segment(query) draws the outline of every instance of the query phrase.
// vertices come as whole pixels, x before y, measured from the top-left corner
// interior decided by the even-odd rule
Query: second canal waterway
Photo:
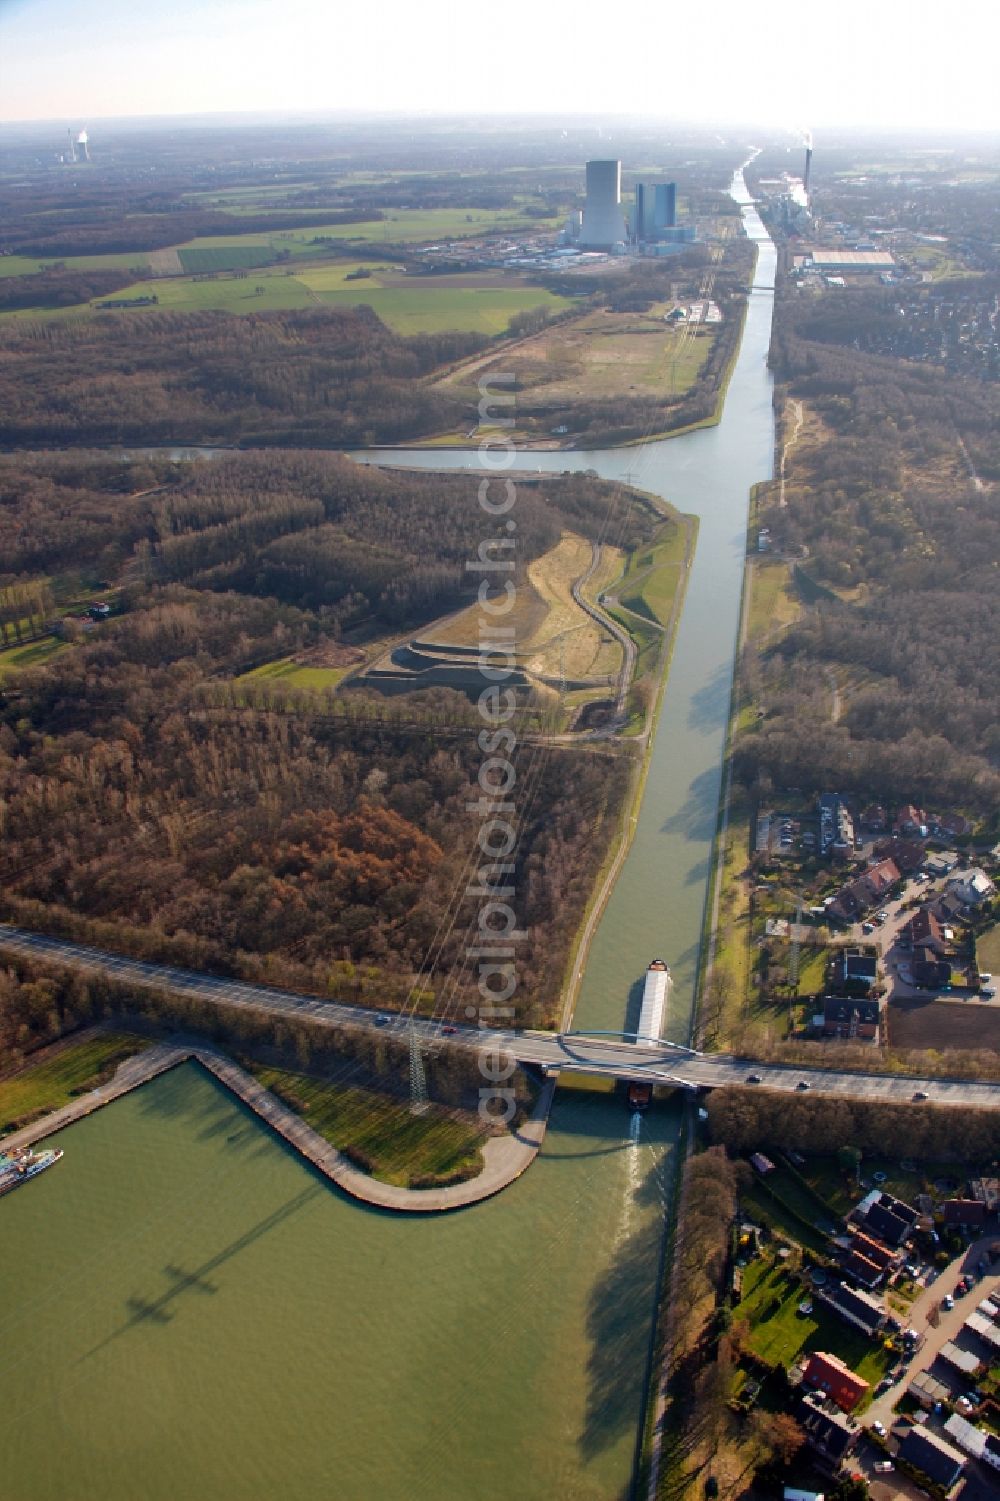
[[[0,1404],[5,1416],[3,1493],[13,1501],[150,1501],[199,1494],[217,1501],[272,1501],[275,1496],[344,1501],[494,1501],[512,1491],[525,1501],[618,1501],[629,1489],[655,1299],[666,1184],[670,1181],[679,1117],[656,1111],[631,1127],[619,1100],[559,1089],[544,1147],[532,1169],[498,1198],[453,1216],[400,1218],[344,1199],[207,1073],[185,1064],[52,1138],[66,1153],[58,1166],[4,1201],[0,1224]],[[742,575],[748,490],[771,473],[773,434],[767,359],[775,252],[749,205],[743,219],[760,250],[744,335],[719,426],[629,450],[524,455],[520,468],[593,469],[606,478],[630,482],[700,516],[699,539],[633,845],[593,941],[577,1013],[578,1026],[621,1028],[648,959],[662,954],[676,973],[668,1035],[682,1041],[690,1024],[721,774]],[[416,452],[367,456],[437,468],[467,465],[467,454]],[[733,192],[749,204],[739,175]]]

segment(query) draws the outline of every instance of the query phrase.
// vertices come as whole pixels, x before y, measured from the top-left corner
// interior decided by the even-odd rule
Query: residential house
[[[825,1286],[815,1289],[815,1295],[845,1321],[872,1337],[886,1325],[887,1313],[882,1301],[859,1289],[851,1287],[845,1281],[833,1286]]]
[[[893,828],[895,833],[902,836],[911,836],[926,837],[928,830],[927,816],[924,810],[911,804],[905,806],[899,810],[894,821]]]
[[[947,1341],[939,1351],[938,1358],[961,1374],[964,1378],[974,1380],[980,1373],[983,1363],[974,1353],[960,1348],[951,1341]]]
[[[870,1389],[869,1383],[859,1376],[847,1365],[835,1355],[817,1351],[810,1354],[803,1371],[803,1383],[831,1398],[843,1411],[849,1412],[853,1410]]]
[[[878,1039],[881,1019],[882,1004],[879,999],[858,999],[846,997],[826,997],[823,1002],[822,1029],[824,1036],[845,1040],[873,1041]]]
[[[871,866],[858,877],[844,885],[837,893],[829,906],[828,911],[834,918],[851,923],[859,920],[867,912],[880,905],[890,894],[901,878],[900,869],[892,859],[884,859]]]
[[[861,1428],[856,1422],[832,1403],[813,1391],[800,1395],[796,1416],[810,1447],[820,1460],[836,1473],[857,1444],[861,1435]]]
[[[945,1201],[942,1206],[945,1226],[973,1229],[981,1229],[986,1223],[986,1206],[977,1199],[950,1199]]]
[[[851,1249],[855,1250],[886,1271],[898,1265],[902,1259],[902,1253],[898,1250],[891,1249],[876,1239],[859,1230],[853,1237],[851,1244]]]
[[[916,1468],[933,1483],[948,1492],[961,1477],[966,1467],[966,1460],[960,1451],[933,1433],[920,1426],[913,1426],[898,1448],[898,1457]]]
[[[963,1328],[980,1340],[986,1345],[990,1353],[989,1357],[991,1364],[1000,1363],[1000,1332],[992,1318],[985,1317],[982,1313],[977,1312],[970,1315],[964,1322]]]
[[[911,1233],[919,1216],[915,1209],[887,1193],[876,1189],[868,1193],[851,1212],[851,1216],[858,1228],[873,1235],[892,1247],[899,1247]]]
[[[944,1425],[944,1430],[962,1451],[995,1469],[1000,1470],[1000,1439],[996,1435],[978,1427],[970,1422],[958,1413],[951,1415]]]
[[[926,1371],[921,1371],[911,1379],[906,1393],[919,1403],[921,1407],[928,1411],[934,1408],[937,1403],[942,1403],[950,1400],[952,1396],[952,1388]]]
[[[953,813],[941,815],[932,815],[929,821],[931,831],[940,837],[949,838],[959,838],[970,832],[971,824],[963,815]]]
[[[853,819],[846,805],[837,794],[822,794],[819,799],[820,821],[820,854],[832,853],[844,857],[853,852],[855,837]]]
[[[879,804],[871,804],[861,811],[860,821],[863,826],[874,833],[882,832],[887,828],[888,822],[885,808]]]
[[[947,889],[966,907],[977,908],[983,905],[995,895],[996,889],[995,884],[981,868],[973,867],[952,878]]]
[[[936,955],[940,956],[949,951],[954,939],[954,931],[945,927],[933,913],[925,909],[920,909],[907,921],[899,931],[898,940],[904,947],[929,949]]]
[[[969,1185],[970,1196],[985,1204],[987,1213],[993,1213],[1000,1205],[1000,1178],[992,1177],[985,1177],[970,1180]]]
[[[878,958],[876,954],[850,948],[837,949],[832,959],[830,969],[831,989],[837,994],[851,996],[869,996],[878,978]]]
[[[932,950],[920,947],[914,950],[910,959],[909,968],[913,983],[917,988],[929,990],[940,990],[950,988],[952,981],[952,966],[949,961],[936,957]]]
[[[868,1289],[875,1288],[884,1276],[884,1270],[859,1251],[851,1249],[845,1253],[842,1264],[845,1273]]]
[[[875,845],[873,853],[877,860],[891,859],[902,874],[911,875],[921,868],[925,859],[925,846],[917,840],[894,837]]]
[[[929,875],[936,878],[946,876],[953,871],[958,862],[958,854],[954,851],[947,850],[930,852],[926,855],[924,862],[924,868]]]

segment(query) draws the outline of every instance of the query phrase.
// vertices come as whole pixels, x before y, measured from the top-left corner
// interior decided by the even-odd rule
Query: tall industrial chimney
[[[806,195],[808,195],[812,155],[812,147],[807,144],[805,152],[805,163],[803,179],[803,188]]]

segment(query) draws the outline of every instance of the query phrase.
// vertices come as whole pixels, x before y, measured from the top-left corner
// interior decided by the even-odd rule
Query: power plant
[[[811,133],[807,133],[804,141],[805,147],[805,161],[803,177],[803,189],[805,197],[808,201],[812,155],[813,151]]]
[[[68,144],[68,151],[62,158],[63,164],[74,164],[78,162],[90,162],[89,147],[89,135],[85,128],[75,133],[71,127],[67,130]]]
[[[672,182],[646,183],[636,182],[631,240],[637,246],[648,247],[648,254],[670,254],[668,247],[693,243],[697,235],[693,223],[679,224],[677,218],[677,203],[676,184]]]
[[[594,160],[586,163],[586,198],[579,240],[581,247],[609,250],[616,246],[623,246],[626,239],[625,221],[621,205],[621,160]]]

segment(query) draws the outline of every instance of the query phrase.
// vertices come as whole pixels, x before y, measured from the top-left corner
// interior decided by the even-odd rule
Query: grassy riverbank
[[[264,1065],[244,1058],[241,1063],[265,1086],[357,1166],[383,1182],[406,1187],[440,1186],[477,1176],[483,1165],[481,1149],[488,1135],[474,1115],[430,1104],[423,1115],[412,1115],[408,1103],[346,1084],[340,1084]]]
[[[147,1040],[129,1033],[92,1034],[80,1040],[69,1040],[49,1048],[15,1072],[0,1079],[0,1132],[16,1129],[66,1105],[72,1100],[108,1081],[122,1061],[149,1046]]]

